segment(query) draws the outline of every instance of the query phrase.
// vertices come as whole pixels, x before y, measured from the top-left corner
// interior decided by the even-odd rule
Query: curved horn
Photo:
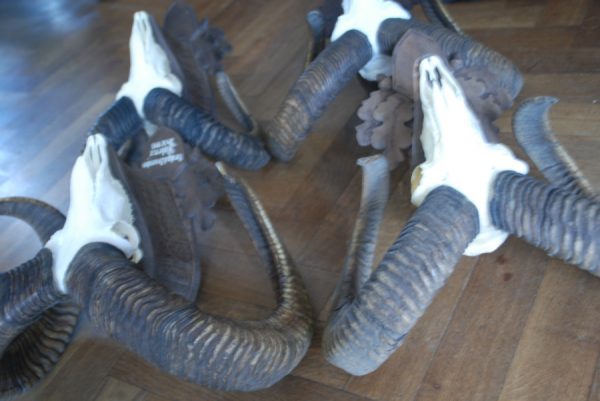
[[[571,193],[561,188],[544,183],[531,177],[511,172],[501,172],[495,181],[490,206],[493,223],[497,227],[520,237],[534,245],[547,251],[550,255],[558,257],[600,277],[600,236],[598,232],[600,225],[600,204],[579,194]]]
[[[464,34],[462,30],[449,13],[445,6],[441,0],[421,0],[420,3],[423,10],[428,20],[432,23],[437,24],[449,30],[459,34]]]
[[[354,375],[363,375],[374,371],[401,345],[405,336],[424,312],[457,263],[467,246],[478,232],[478,214],[475,206],[457,191],[449,187],[441,186],[432,191],[410,219],[379,265],[360,289],[354,298],[338,306],[329,319],[323,338],[323,350],[328,361]]]
[[[52,255],[48,249],[42,249],[35,258],[10,271],[0,274],[0,373],[0,397],[10,397],[21,393],[32,387],[45,377],[59,360],[69,344],[78,320],[79,309],[65,298],[54,286],[52,268]],[[54,208],[40,201],[24,198],[8,198],[0,200],[0,214],[16,217],[23,220],[32,226],[43,244],[64,224],[64,216]]]
[[[583,175],[573,160],[557,140],[550,126],[549,115],[550,108],[559,100],[552,97],[534,97],[523,102],[516,112],[513,121],[513,129],[517,140],[522,149],[526,152],[549,182],[570,192],[590,197],[596,197],[595,191],[592,186]]]
[[[226,72],[222,70],[216,72],[215,76],[215,80],[219,93],[230,112],[231,112],[239,123],[253,136],[258,134],[258,125],[249,111],[247,107],[241,98]]]
[[[341,91],[344,87],[370,59],[372,54],[371,46],[365,35],[358,31],[352,30],[347,32],[325,49],[310,65],[303,73],[291,89],[275,117],[265,126],[265,132],[269,149],[276,158],[283,161],[289,161],[295,154],[301,141],[305,139],[314,123],[321,115],[327,106]]]
[[[98,119],[90,130],[88,135],[103,134],[116,151],[128,140],[143,128],[143,121],[139,116],[131,99],[127,97],[121,97],[112,104]]]
[[[236,133],[217,121],[210,115],[196,108],[168,90],[156,88],[147,95],[144,102],[144,113],[149,120],[155,124],[169,127],[180,133],[185,141],[192,145],[200,148],[205,154],[238,167],[249,169],[258,169],[264,166],[270,160],[270,156],[264,148],[259,138],[250,135]]]
[[[325,17],[323,13],[319,8],[308,12],[306,16],[306,21],[311,34],[307,48],[307,55],[306,53],[304,68],[306,69],[315,58],[322,52],[325,47],[327,37],[325,34]]]
[[[512,100],[517,96],[523,85],[523,79],[517,67],[502,55],[467,37],[450,31],[438,26],[425,24],[413,19],[407,20],[395,18],[384,20],[378,32],[378,39],[382,52],[390,54],[398,41],[410,28],[423,32],[434,39],[441,47],[449,60],[460,60],[466,68],[482,68],[490,71],[490,77],[497,78],[497,85],[507,91]]]
[[[82,248],[71,264],[67,276],[68,291],[84,306],[94,323],[105,332],[164,371],[186,380],[218,389],[248,391],[268,387],[289,373],[298,363],[308,348],[313,329],[312,313],[307,294],[283,246],[256,197],[242,182],[238,182],[221,167],[226,179],[226,188],[233,204],[250,233],[261,256],[268,261],[278,300],[277,309],[267,318],[261,321],[238,321],[215,316],[201,311],[183,299],[170,293],[166,289],[137,269],[116,249],[106,244],[91,244]]]
[[[62,228],[65,222],[65,216],[59,211],[50,205],[35,199],[20,197],[0,198],[0,215],[15,217],[25,222],[33,228],[41,242],[45,244],[55,232]]]
[[[333,296],[335,310],[352,301],[369,277],[371,272],[379,228],[389,193],[389,166],[386,158],[379,155],[359,159],[358,164],[362,167],[363,175],[361,201],[357,219],[354,228],[351,242],[345,262],[342,274]]]

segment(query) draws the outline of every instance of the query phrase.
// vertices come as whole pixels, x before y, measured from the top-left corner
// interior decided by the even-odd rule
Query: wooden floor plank
[[[574,39],[573,46],[576,47],[596,47],[600,46],[600,3],[596,1],[590,1],[584,18],[582,22],[579,26],[578,32]]]
[[[600,102],[600,96],[597,89],[600,85],[600,74],[591,73],[587,74],[566,73],[564,74],[524,74],[525,83],[520,97],[530,97],[540,95],[554,96],[559,98],[564,101],[584,103],[596,103]]]
[[[516,8],[507,8],[505,2],[494,0],[495,1],[457,3],[451,9],[453,17],[460,26],[467,30],[473,29],[522,28],[536,26],[539,17],[545,8],[541,5],[526,5]]]
[[[600,352],[600,319],[589,319],[590,315],[598,314],[600,310],[596,306],[600,300],[600,280],[589,280],[589,274],[555,260],[550,265],[542,283],[507,377],[506,383],[500,398],[501,401],[541,399],[546,400],[586,400],[594,378],[594,371]]]
[[[41,400],[48,401],[68,401],[95,400],[96,396],[100,394],[106,381],[107,376],[116,362],[121,356],[124,350],[111,343],[101,340],[88,338],[91,331],[87,330],[82,333],[77,341],[71,345],[59,364],[41,385],[19,399],[25,401]]]
[[[297,368],[293,371],[293,375],[299,377],[339,389],[344,389],[347,382],[351,379],[351,375],[336,367],[328,363],[325,359],[321,350],[321,343],[324,326],[324,322],[318,322],[315,335],[307,354]]]
[[[511,239],[495,254],[481,256],[471,278],[462,295],[446,334],[435,355],[415,399],[419,401],[445,400],[482,401],[496,400],[502,390],[506,375],[539,287],[544,275],[547,259],[540,250],[536,250],[516,239]]]
[[[549,0],[544,9],[537,23],[538,26],[571,26],[581,24],[585,16],[589,3],[594,0],[575,0],[568,2],[560,0]]]
[[[589,388],[589,390],[588,401],[596,401],[600,400],[600,357],[599,357],[596,363],[595,371],[592,384]]]
[[[139,400],[143,392],[140,388],[131,385],[109,377],[98,395],[93,401],[135,401]]]
[[[258,400],[265,401],[287,399],[285,400],[312,401],[330,400],[366,401],[366,399],[307,380],[292,375],[287,377],[269,389],[247,393],[214,391],[167,376],[134,355],[126,354],[115,366],[111,374],[126,382],[148,390],[155,394],[173,401],[195,401],[206,400],[217,401],[222,400],[249,401]]]
[[[529,49],[541,50],[562,49],[569,49],[572,45],[578,29],[571,27],[557,27],[547,28],[538,26],[529,28],[517,28],[513,27],[497,29],[491,29],[481,28],[469,30],[469,32],[473,38],[501,53],[512,50]],[[519,59],[515,59],[514,62],[519,62]]]

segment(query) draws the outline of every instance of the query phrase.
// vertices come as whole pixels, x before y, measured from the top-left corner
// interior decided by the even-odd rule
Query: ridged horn
[[[156,125],[165,126],[178,132],[189,145],[199,147],[205,154],[238,167],[249,169],[260,169],[271,159],[259,138],[252,135],[236,133],[217,121],[209,114],[193,106],[186,101],[167,90],[158,88],[153,90],[146,96],[144,113],[149,120]],[[124,96],[118,100],[105,112],[101,115],[90,131],[90,134],[102,133],[116,151],[138,132],[143,129],[143,120],[139,117],[132,100]],[[245,117],[239,117],[249,126],[255,125],[250,116],[248,121]],[[235,92],[227,94],[230,103],[236,100],[230,100],[238,94]],[[237,104],[237,110],[245,110],[243,104]]]
[[[313,329],[312,311],[301,279],[295,271],[288,254],[252,191],[220,167],[226,178],[226,189],[234,206],[256,245],[259,253],[268,263],[277,297],[278,307],[268,318],[258,321],[240,321],[220,317],[201,311],[183,299],[170,293],[166,289],[137,269],[115,248],[105,244],[91,244],[81,249],[73,261],[67,274],[67,286],[70,292],[86,310],[92,321],[99,329],[166,372],[186,380],[216,389],[246,391],[269,387],[289,373],[299,362],[308,348]]]
[[[325,47],[326,42],[325,29],[325,19],[323,14],[319,9],[315,9],[308,12],[306,16],[306,21],[310,30],[310,34],[305,61],[304,68],[306,69],[323,50]]]
[[[41,381],[51,370],[59,360],[71,340],[78,318],[79,309],[55,289],[52,270],[52,256],[50,250],[42,249],[33,259],[16,268],[0,274],[0,398],[10,398],[26,391]],[[26,198],[5,198],[0,201],[0,214],[16,217],[26,222],[33,227],[41,241],[45,243],[64,223],[64,216],[54,208],[42,202]]]
[[[259,128],[257,123],[249,112],[247,107],[241,98],[231,80],[226,72],[221,70],[215,73],[215,81],[220,95],[229,110],[240,124],[241,124],[250,135],[257,135]]]
[[[342,274],[333,296],[333,303],[335,310],[352,301],[369,277],[371,272],[379,228],[389,193],[389,166],[386,158],[379,155],[359,159],[358,163],[361,167],[363,172],[361,202],[354,228],[351,243],[344,264]]]
[[[139,117],[133,102],[127,97],[121,97],[110,106],[97,120],[89,132],[90,136],[98,133],[103,134],[115,150],[120,149],[123,144],[138,132],[143,129],[143,120]]]
[[[294,156],[301,142],[307,135],[315,122],[345,86],[371,58],[372,49],[365,35],[357,31],[349,31],[325,49],[308,67],[295,83],[280,107],[275,117],[260,130],[241,101],[227,76],[220,75],[220,90],[234,114],[250,132],[238,133],[218,122],[213,116],[195,108],[182,99],[160,89],[153,90],[145,98],[144,113],[151,122],[174,129],[189,143],[200,148],[206,154],[229,164],[248,169],[260,169],[270,160],[260,140],[254,135],[259,131],[265,136],[270,153],[279,160],[288,161]]]
[[[265,127],[265,132],[269,149],[275,158],[284,161],[292,160],[301,142],[305,139],[316,120],[320,117],[327,107],[346,85],[370,59],[372,54],[371,46],[365,35],[358,31],[352,29],[332,43],[314,60],[298,79],[291,89],[276,115]]]
[[[25,222],[33,228],[41,242],[45,244],[55,232],[62,228],[65,222],[65,216],[59,211],[50,205],[36,199],[21,197],[0,198],[0,215],[15,217]]]
[[[513,120],[513,129],[518,143],[540,170],[544,176],[550,183],[569,192],[595,198],[596,194],[589,181],[583,175],[576,164],[556,138],[550,125],[549,114],[550,108],[559,101],[555,97],[534,97],[523,102],[515,113]]]
[[[385,20],[381,25],[378,34],[378,39],[382,52],[391,54],[396,43],[410,28],[423,32],[434,39],[440,46],[449,60],[460,60],[465,68],[481,68],[490,72],[489,77],[497,79],[497,86],[504,89],[512,100],[518,95],[523,85],[523,79],[517,67],[502,55],[466,36],[455,33],[439,26],[425,24],[414,19],[406,20],[394,18]]]
[[[512,172],[501,172],[494,183],[490,207],[493,224],[501,229],[524,239],[535,246],[544,249],[552,256],[558,257],[595,275],[600,277],[600,203],[579,194],[569,192],[559,187],[547,184],[531,177]]]
[[[463,34],[462,30],[452,17],[441,0],[421,0],[420,3],[423,10],[428,20],[432,23],[437,24],[447,29],[459,34]]]
[[[212,116],[193,106],[168,90],[156,88],[147,95],[144,102],[144,114],[152,123],[168,127],[179,133],[186,142],[201,149],[206,155],[235,166],[247,169],[260,169],[271,159],[259,138],[251,135],[237,133],[220,123]]]
[[[387,252],[382,261],[352,299],[338,306],[329,318],[324,334],[322,347],[328,361],[354,375],[365,375],[377,369],[402,343],[407,334],[424,312],[451,273],[467,246],[479,231],[478,214],[475,206],[460,193],[449,187],[442,186],[432,191],[410,219],[394,243]],[[364,236],[373,235],[371,230],[364,230]]]

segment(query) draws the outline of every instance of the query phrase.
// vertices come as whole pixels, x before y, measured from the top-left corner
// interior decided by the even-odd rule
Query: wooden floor
[[[44,384],[21,399],[26,400],[96,401],[239,400],[571,400],[600,400],[600,280],[552,258],[513,237],[495,253],[475,258],[463,258],[448,282],[401,347],[379,371],[364,377],[352,377],[326,363],[321,355],[319,331],[306,358],[292,374],[268,390],[248,394],[215,392],[166,376],[113,343],[94,337],[94,330],[85,323],[63,360]],[[84,142],[86,132],[100,112],[109,106],[129,71],[128,39],[133,11],[145,8],[161,21],[168,2],[156,0],[129,1],[7,0],[0,3],[0,196],[19,195],[37,197],[67,211],[69,171]],[[453,4],[450,11],[471,36],[509,56],[524,71],[525,85],[521,98],[537,95],[554,95],[562,100],[552,111],[552,122],[561,139],[596,187],[600,185],[600,0],[491,0]],[[361,175],[354,160],[373,151],[359,148],[354,138],[355,110],[366,94],[358,82],[353,82],[328,110],[291,164],[273,163],[260,172],[243,173],[263,201],[290,250],[303,277],[322,328],[330,296],[338,278],[358,205]],[[303,16],[316,0],[194,0],[195,9],[225,31],[235,50],[227,60],[227,69],[255,115],[264,121],[271,117],[292,82],[301,72],[307,34]],[[275,305],[271,288],[250,242],[230,207],[224,202],[218,208],[218,223],[202,238],[204,267],[200,306],[215,313],[248,318],[263,316]],[[6,270],[33,256],[40,246],[25,225],[3,217],[0,240],[3,251],[0,270]],[[393,174],[393,189],[382,231],[379,255],[389,246],[413,210],[408,201],[406,165]],[[513,145],[509,113],[499,121],[504,141]]]

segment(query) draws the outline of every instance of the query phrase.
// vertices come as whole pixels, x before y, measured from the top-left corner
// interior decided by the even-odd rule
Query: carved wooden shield
[[[140,264],[146,273],[160,282],[172,291],[193,302],[196,298],[201,281],[200,249],[196,239],[198,233],[209,228],[215,221],[210,209],[223,192],[219,174],[211,163],[196,151],[183,143],[178,134],[165,128],[160,128],[150,139],[144,134],[135,142],[126,163],[111,150],[111,166],[114,174],[124,185],[131,196],[136,227],[140,233],[142,248],[144,255]]]

